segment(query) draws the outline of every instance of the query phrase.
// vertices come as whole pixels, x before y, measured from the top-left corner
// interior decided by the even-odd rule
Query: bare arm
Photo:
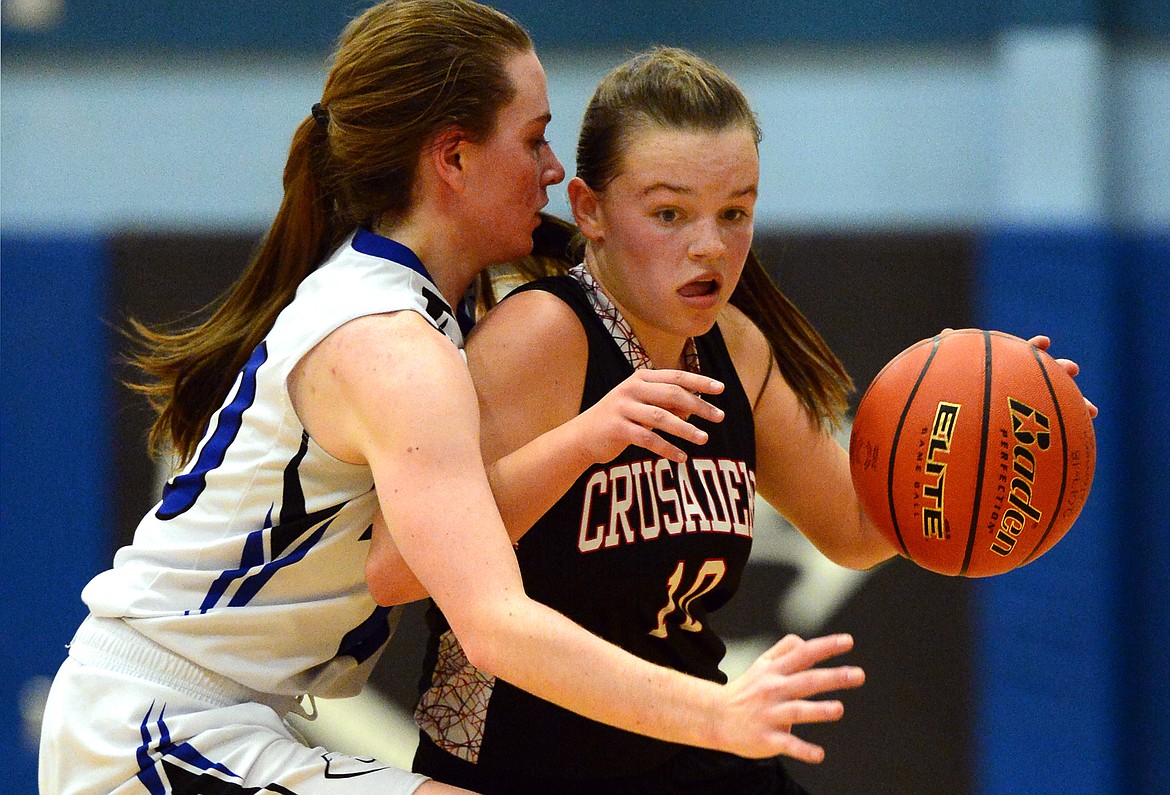
[[[849,638],[837,636],[809,641],[786,639],[731,685],[721,686],[645,662],[602,640],[525,596],[516,560],[495,507],[479,453],[476,400],[470,378],[456,349],[413,313],[356,319],[332,334],[303,360],[290,386],[298,412],[320,444],[337,458],[370,464],[393,545],[443,611],[473,665],[566,708],[611,725],[667,740],[754,756],[782,753],[817,762],[824,752],[790,734],[791,724],[835,719],[842,711],[838,701],[807,701],[807,696],[860,684],[863,674],[856,668],[811,668],[851,647]],[[367,580],[376,598],[383,591],[385,566],[374,543],[366,566]]]
[[[808,538],[827,557],[840,565],[857,569],[867,569],[893,556],[896,551],[867,517],[852,485],[847,452],[829,432],[813,421],[769,355],[767,341],[757,327],[736,308],[729,306],[720,322],[748,396],[756,401],[754,412],[757,457],[756,482],[758,492]]]
[[[520,294],[497,306],[476,328],[468,343],[467,360],[476,389],[482,420],[482,449],[493,494],[511,540],[518,541],[570,488],[591,463],[609,461],[632,443],[673,460],[685,460],[685,454],[657,433],[664,430],[702,444],[707,436],[685,420],[696,413],[717,422],[723,413],[695,393],[717,393],[723,386],[708,377],[672,370],[638,371],[587,412],[578,414],[585,374],[587,347],[584,332],[574,312],[561,301],[543,292]],[[430,595],[407,566],[385,566],[384,597],[392,603],[411,601]],[[383,531],[385,520],[381,513],[375,518],[375,545],[384,562],[399,554]]]
[[[675,370],[639,370],[584,413],[579,413],[588,357],[586,336],[575,313],[560,300],[544,292],[519,293],[497,306],[477,328],[468,343],[467,360],[479,398],[483,432],[482,447],[496,501],[512,540],[518,539],[567,492],[589,465],[611,460],[632,444],[676,461],[685,460],[685,454],[659,434],[663,431],[700,444],[706,441],[706,434],[687,421],[693,415],[719,422],[723,413],[697,395],[721,392],[721,383],[704,376]]]

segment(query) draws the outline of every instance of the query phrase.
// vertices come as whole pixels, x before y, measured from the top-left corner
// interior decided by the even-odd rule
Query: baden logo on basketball
[[[1051,439],[1050,422],[1047,416],[1012,396],[1008,400],[1014,446],[1010,456],[1012,476],[1006,500],[1010,506],[1002,515],[991,551],[1005,557],[1013,551],[1017,539],[1029,520],[1034,524],[1039,524],[1044,513],[1032,505],[1033,487],[1036,481],[1037,469],[1036,451],[1044,451],[1049,448]]]
[[[1073,380],[1057,360],[1024,339],[994,330],[950,330],[910,346],[887,364],[869,386],[858,405],[850,438],[850,469],[855,489],[867,515],[902,555],[929,570],[948,575],[983,577],[1009,572],[1042,556],[1065,535],[1079,514],[1089,494],[1095,462],[1094,428],[1087,404]]]

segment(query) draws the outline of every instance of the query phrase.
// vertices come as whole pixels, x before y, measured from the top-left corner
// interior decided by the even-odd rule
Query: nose
[[[545,146],[545,159],[542,174],[546,185],[553,185],[561,183],[564,179],[566,175],[566,171],[550,146]]]
[[[713,219],[703,219],[695,224],[695,235],[688,248],[688,254],[693,259],[699,260],[716,258],[720,256],[726,251],[727,247],[717,221]]]

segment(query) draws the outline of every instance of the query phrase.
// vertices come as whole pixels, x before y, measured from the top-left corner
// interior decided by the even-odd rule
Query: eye
[[[679,219],[679,213],[676,209],[670,208],[663,208],[655,211],[654,215],[662,222],[668,224],[672,223]]]
[[[544,134],[535,138],[531,143],[532,148],[537,151],[539,151],[550,144]]]
[[[735,222],[747,220],[751,217],[748,212],[742,208],[735,207],[737,208],[729,208],[723,211],[722,216],[725,221]]]

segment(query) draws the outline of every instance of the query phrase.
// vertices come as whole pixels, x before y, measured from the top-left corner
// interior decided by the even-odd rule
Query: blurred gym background
[[[828,747],[823,766],[792,765],[795,776],[819,794],[1163,793],[1170,776],[1170,449],[1170,334],[1170,4],[1165,0],[842,0],[640,1],[500,0],[532,33],[549,76],[553,147],[572,175],[576,131],[584,105],[601,74],[636,50],[655,43],[689,46],[724,67],[747,90],[765,130],[756,246],[784,290],[802,307],[849,366],[860,390],[900,349],[949,325],[1053,336],[1053,353],[1081,363],[1080,387],[1100,408],[1098,473],[1087,507],[1067,537],[1049,555],[1008,576],[970,581],[933,576],[900,559],[861,575],[828,565],[776,516],[761,509],[756,552],[740,598],[718,617],[732,642],[731,669],[783,632],[850,631],[858,640],[850,660],[868,668],[868,685],[847,697],[844,722],[803,732]],[[275,211],[290,133],[318,97],[333,40],[362,0],[3,0],[0,117],[0,329],[3,417],[0,427],[0,514],[5,559],[0,745],[5,793],[35,792],[38,706],[84,609],[79,590],[108,563],[155,497],[157,476],[143,445],[150,414],[118,384],[118,331],[128,314],[156,322],[195,312],[232,283]],[[366,700],[325,707],[318,733],[358,728],[356,742],[387,743],[409,760],[408,710],[418,675],[422,631],[413,608],[384,657]],[[568,217],[563,185],[548,209]]]

